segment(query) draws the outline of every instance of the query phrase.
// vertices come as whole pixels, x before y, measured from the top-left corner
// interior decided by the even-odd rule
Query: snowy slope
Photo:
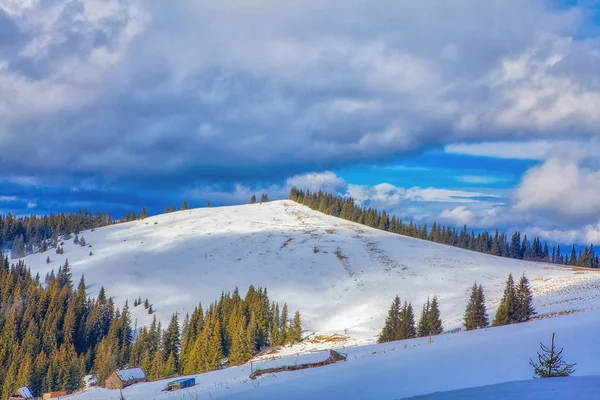
[[[384,344],[360,346],[344,349],[349,360],[324,367],[261,376],[255,381],[249,380],[250,364],[195,376],[197,386],[176,392],[161,392],[168,380],[133,385],[122,392],[126,400],[169,399],[227,399],[246,400],[285,399],[290,400],[321,399],[358,399],[389,400],[513,381],[528,381],[452,393],[439,394],[425,399],[551,399],[556,400],[600,398],[600,349],[597,338],[600,327],[600,311],[596,310],[519,324],[475,331],[446,334],[432,338],[434,343],[428,343],[427,339],[415,339]],[[556,345],[564,348],[564,361],[577,363],[574,376],[580,379],[565,378],[558,382],[551,380],[532,381],[532,369],[528,364],[528,358],[535,358],[540,342],[549,343],[552,333],[556,332]],[[72,400],[107,400],[120,398],[118,391],[95,388],[73,396]],[[541,397],[542,393],[552,393],[551,397]],[[537,397],[531,395],[535,388]],[[497,397],[504,392],[507,397]]]
[[[330,334],[337,332],[362,340],[372,340],[381,329],[387,309],[394,295],[399,294],[403,300],[412,301],[417,314],[428,296],[438,294],[446,330],[459,327],[470,287],[476,281],[485,287],[489,308],[493,310],[497,304],[508,273],[529,275],[535,294],[535,305],[540,314],[593,308],[598,306],[600,274],[594,272],[494,257],[384,232],[322,214],[290,201],[275,201],[264,204],[187,210],[84,232],[85,239],[93,248],[64,243],[65,255],[57,255],[52,251],[25,257],[33,272],[45,273],[69,260],[76,281],[84,273],[92,296],[96,294],[103,285],[121,306],[127,298],[131,306],[136,297],[149,298],[161,320],[166,321],[173,312],[188,313],[200,301],[206,304],[219,296],[222,290],[231,290],[237,286],[243,293],[250,284],[268,287],[271,299],[288,302],[292,310],[301,309],[305,328]],[[149,317],[140,306],[133,310],[139,324],[147,324]],[[49,254],[52,260],[50,265],[44,261]]]

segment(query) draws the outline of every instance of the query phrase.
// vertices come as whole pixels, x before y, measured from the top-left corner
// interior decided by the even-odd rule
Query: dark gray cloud
[[[225,184],[253,180],[282,185],[287,177],[311,171],[330,169],[357,161],[382,162],[403,153],[460,141],[512,140],[528,136],[552,140],[579,135],[585,139],[597,134],[600,123],[600,84],[595,67],[600,61],[598,38],[585,36],[590,23],[586,8],[555,8],[540,0],[398,2],[282,1],[196,2],[183,0],[150,2],[53,0],[22,2],[0,2],[0,147],[0,174],[39,176],[53,181],[113,183],[120,188],[190,189],[202,182]]]

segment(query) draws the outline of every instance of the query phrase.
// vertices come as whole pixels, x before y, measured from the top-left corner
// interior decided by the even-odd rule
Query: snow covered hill
[[[162,321],[167,321],[173,312],[187,313],[200,301],[207,303],[218,297],[222,290],[231,290],[237,286],[243,293],[250,284],[267,287],[271,298],[277,301],[287,301],[292,310],[301,310],[305,328],[327,334],[340,333],[358,340],[372,340],[382,327],[386,311],[395,295],[412,302],[417,314],[428,296],[439,295],[445,329],[459,328],[470,288],[475,281],[484,285],[488,300],[488,308],[493,311],[498,303],[507,275],[527,274],[532,282],[538,314],[565,313],[598,307],[600,294],[600,276],[597,272],[495,257],[388,233],[322,214],[290,201],[275,201],[264,204],[186,210],[84,232],[83,236],[92,247],[65,242],[63,256],[51,251],[26,257],[27,264],[42,276],[52,268],[57,269],[68,258],[76,281],[84,273],[92,296],[104,285],[119,307],[128,299],[130,306],[137,297],[149,298]],[[149,317],[142,306],[132,311],[139,324],[147,324]],[[48,254],[53,262],[45,264]]]
[[[600,348],[597,337],[600,327],[600,312],[596,310],[547,319],[494,328],[435,336],[432,343],[422,338],[381,344],[353,347],[341,350],[347,354],[347,361],[318,368],[264,375],[254,381],[249,379],[251,365],[247,365],[196,375],[196,386],[175,392],[161,392],[169,380],[136,384],[124,390],[123,395],[128,400],[192,399],[196,400],[213,399],[250,400],[282,399],[293,400],[318,399],[334,399],[389,400],[476,387],[472,389],[426,396],[423,400],[508,399],[559,400],[591,400],[600,398]],[[556,345],[564,350],[563,356],[566,362],[577,363],[574,378],[568,378],[532,380],[533,371],[527,360],[536,357],[540,342],[549,343],[552,332],[556,333]],[[95,388],[72,396],[72,400],[116,400],[120,398],[119,391]],[[503,382],[513,382],[497,386],[483,387]]]

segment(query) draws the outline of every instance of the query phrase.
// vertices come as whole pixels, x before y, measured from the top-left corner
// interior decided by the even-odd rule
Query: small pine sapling
[[[556,351],[554,343],[554,338],[555,334],[553,333],[550,347],[546,347],[543,343],[539,343],[543,353],[538,353],[538,361],[537,363],[530,359],[529,363],[534,369],[535,376],[540,378],[557,377],[564,377],[568,376],[574,372],[573,367],[577,364],[569,364],[563,361],[562,356],[563,349]]]

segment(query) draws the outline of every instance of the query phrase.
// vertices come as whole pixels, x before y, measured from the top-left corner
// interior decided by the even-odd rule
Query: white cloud
[[[406,190],[405,199],[416,201],[439,202],[459,202],[463,203],[478,202],[480,197],[497,197],[496,195],[490,194],[485,194],[480,192],[476,192],[456,190],[435,188],[426,188],[414,187]]]
[[[345,191],[347,184],[344,179],[339,177],[335,173],[328,171],[324,172],[316,173],[310,173],[299,175],[297,175],[287,179],[285,186],[287,190],[293,186],[303,189],[308,189],[312,191],[324,190],[325,192],[336,193],[340,191]]]
[[[484,143],[457,143],[444,146],[444,152],[452,154],[456,154],[496,158],[511,159],[536,160],[542,160],[546,158],[554,152],[562,151],[560,149],[578,147],[583,144],[579,141],[558,141],[537,140],[523,142],[515,141],[488,142]]]
[[[503,179],[505,178],[494,176],[470,175],[465,175],[461,176],[456,176],[456,180],[460,182],[472,184],[486,184],[498,182],[505,180]]]
[[[465,206],[458,206],[451,210],[447,209],[443,210],[439,215],[442,221],[449,223],[455,226],[469,225],[473,222],[475,217],[473,212]]]
[[[527,171],[515,193],[515,203],[514,208],[519,211],[538,212],[545,212],[552,217],[557,216],[567,218],[572,222],[585,220],[591,218],[597,219],[600,211],[600,172],[583,166],[576,161],[568,159],[560,159],[552,158],[542,164]]]

